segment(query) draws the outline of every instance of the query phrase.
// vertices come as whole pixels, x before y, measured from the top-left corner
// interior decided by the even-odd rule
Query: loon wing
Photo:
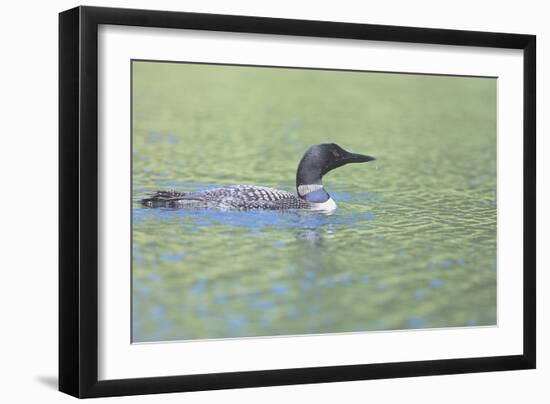
[[[159,190],[154,193],[148,197],[141,200],[141,203],[146,206],[153,207],[174,207],[178,201],[182,200],[190,193],[186,192],[180,192],[173,190]]]
[[[278,210],[289,209],[305,209],[310,208],[310,204],[289,192],[266,187],[241,185],[230,186],[199,191],[185,192],[181,192],[172,190],[168,191],[158,191],[149,197],[141,201],[143,205],[151,207],[186,208],[209,208],[245,210],[250,209]]]

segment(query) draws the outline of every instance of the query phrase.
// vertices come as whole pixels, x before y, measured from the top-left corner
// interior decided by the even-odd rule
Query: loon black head
[[[336,144],[332,143],[326,143],[324,144],[317,144],[308,148],[301,160],[298,167],[296,181],[298,196],[308,202],[323,203],[329,200],[330,196],[324,189],[322,185],[322,178],[325,174],[334,169],[350,163],[361,163],[375,160],[375,158],[370,156],[352,153],[345,150]]]

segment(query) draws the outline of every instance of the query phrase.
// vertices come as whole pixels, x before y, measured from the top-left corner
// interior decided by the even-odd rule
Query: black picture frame
[[[302,20],[111,8],[78,7],[59,13],[59,265],[59,390],[79,398],[283,385],[494,371],[536,368],[536,129],[536,36],[530,35],[419,28]],[[523,293],[523,355],[474,358],[271,370],[98,381],[98,372],[98,67],[98,28],[99,24],[187,29],[381,41],[519,49],[523,51],[524,68],[523,113],[524,232]]]

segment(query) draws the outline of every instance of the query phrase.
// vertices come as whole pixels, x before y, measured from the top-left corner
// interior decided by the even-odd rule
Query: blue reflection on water
[[[160,254],[159,258],[164,261],[180,261],[182,258],[183,260],[184,255],[183,253],[160,253]]]
[[[464,259],[448,259],[442,261],[436,262],[432,262],[430,266],[433,269],[450,269],[455,268],[455,267],[464,265],[465,262]]]
[[[300,288],[305,291],[310,289],[312,288],[312,284],[311,282],[303,281],[300,284]]]
[[[287,285],[283,284],[276,284],[272,286],[272,291],[276,294],[285,294],[288,292],[289,288]]]
[[[341,284],[347,285],[351,284],[352,280],[352,279],[351,275],[347,274],[339,277],[338,282]]]
[[[275,302],[271,300],[260,300],[252,302],[251,307],[253,307],[255,309],[261,310],[270,309],[274,307],[275,307]]]
[[[214,297],[215,302],[219,304],[226,304],[229,300],[229,298],[225,295],[223,294],[219,294]]]
[[[160,304],[156,306],[155,306],[150,309],[150,316],[153,318],[158,318],[164,316],[166,312],[166,308],[164,305]]]
[[[422,300],[424,299],[426,295],[425,291],[421,289],[417,289],[415,292],[415,299],[418,300]]]
[[[353,211],[342,209],[333,212],[291,211],[263,211],[259,210],[245,211],[194,210],[162,208],[156,209],[142,207],[138,205],[140,198],[146,196],[151,191],[143,190],[135,200],[136,204],[132,211],[134,224],[138,224],[145,220],[151,219],[172,222],[179,219],[183,226],[189,227],[189,231],[199,232],[201,227],[218,224],[235,227],[245,228],[252,233],[256,233],[267,227],[295,229],[317,229],[324,226],[340,225],[345,224],[351,227],[362,227],[377,219],[373,211]],[[360,195],[347,192],[330,192],[336,200],[343,203],[350,202],[359,205],[363,205],[373,203],[370,194]],[[200,190],[223,186],[218,184],[194,184],[167,182],[160,185],[170,188],[181,190]],[[274,242],[273,247],[283,247],[288,244],[284,241]]]
[[[198,294],[206,292],[208,280],[204,278],[200,278],[192,285],[191,290],[193,293],[197,293]]]
[[[423,318],[416,316],[411,316],[407,318],[407,327],[410,328],[419,328],[426,327],[427,323],[427,321]]]
[[[317,277],[317,273],[313,271],[309,270],[308,270],[304,272],[304,277],[308,279],[315,279]]]
[[[241,314],[229,314],[227,317],[227,321],[228,325],[232,328],[237,328],[237,329],[246,327],[248,324],[248,319],[245,315]]]
[[[272,243],[272,246],[275,247],[283,247],[287,246],[288,243],[280,241],[278,242],[276,242]]]
[[[204,226],[215,224],[219,224],[249,228],[249,230],[261,228],[268,226],[302,228],[314,228],[324,225],[349,223],[357,226],[376,219],[372,212],[358,213],[351,215],[338,214],[326,215],[316,212],[308,212],[288,211],[284,212],[274,211],[225,211],[207,210],[159,209],[138,208],[133,210],[135,223],[148,219],[152,219],[173,221],[176,218],[192,220],[195,225]],[[281,243],[276,246],[282,246],[285,244]]]

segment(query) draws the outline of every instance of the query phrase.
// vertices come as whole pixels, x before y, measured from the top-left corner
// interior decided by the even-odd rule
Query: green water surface
[[[133,73],[133,195],[132,338],[134,342],[279,335],[492,325],[496,324],[496,78],[482,78],[165,63],[133,61]],[[219,212],[144,208],[139,205],[140,198],[157,189],[196,190],[222,185],[249,184],[269,186],[294,192],[297,163],[309,145],[331,141],[350,151],[376,156],[376,162],[349,165],[330,172],[324,179],[325,187],[340,207],[332,215],[306,212]]]

